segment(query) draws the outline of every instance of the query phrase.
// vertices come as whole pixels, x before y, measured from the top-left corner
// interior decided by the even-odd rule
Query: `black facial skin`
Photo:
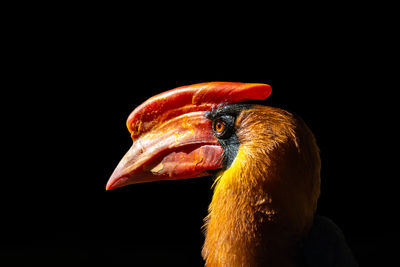
[[[237,117],[241,111],[251,108],[253,106],[250,104],[246,104],[241,103],[237,104],[232,104],[228,105],[218,108],[214,109],[210,112],[206,112],[205,116],[212,121],[212,125],[214,133],[219,143],[223,149],[223,161],[224,169],[229,168],[236,156],[239,148],[240,143],[238,139],[236,134],[235,123]],[[224,123],[224,130],[219,133],[216,129],[216,125],[218,121]]]

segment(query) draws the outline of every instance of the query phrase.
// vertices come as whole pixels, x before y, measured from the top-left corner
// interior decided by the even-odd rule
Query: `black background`
[[[131,16],[110,19],[105,15],[76,21],[76,16],[66,15],[59,21],[57,14],[45,19],[35,17],[19,24],[14,20],[8,44],[2,111],[4,128],[1,205],[2,221],[0,260],[4,262],[64,264],[89,263],[123,263],[141,266],[145,264],[198,266],[203,264],[200,253],[204,239],[201,228],[212,195],[210,178],[140,184],[106,192],[105,185],[114,168],[132,143],[125,125],[126,118],[135,107],[153,95],[183,85],[211,81],[257,82],[270,84],[274,91],[264,104],[283,108],[300,115],[314,132],[321,151],[322,165],[322,190],[317,213],[327,216],[339,225],[359,262],[363,264],[389,262],[399,247],[391,241],[399,237],[396,195],[396,174],[391,173],[391,166],[396,166],[395,125],[390,116],[394,113],[393,96],[394,84],[389,78],[395,73],[390,66],[391,56],[387,49],[385,34],[379,31],[372,32],[373,25],[351,20],[353,12],[344,22],[335,15],[322,14],[316,18],[287,22],[285,18],[271,20],[257,13],[246,26],[234,16],[208,28],[201,23],[185,27],[188,18],[200,21],[201,16],[180,15],[178,21],[170,24],[167,16],[153,24],[148,17],[131,21]]]

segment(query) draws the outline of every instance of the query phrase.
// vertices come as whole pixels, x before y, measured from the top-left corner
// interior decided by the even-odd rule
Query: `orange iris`
[[[223,121],[220,121],[216,122],[215,126],[215,130],[219,133],[220,133],[224,130],[225,126],[225,123]]]

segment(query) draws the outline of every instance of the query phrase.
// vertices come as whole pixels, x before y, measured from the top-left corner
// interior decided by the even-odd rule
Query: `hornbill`
[[[315,215],[320,189],[320,162],[319,151],[313,134],[300,117],[278,108],[261,105],[257,101],[266,99],[271,93],[271,88],[268,84],[221,82],[211,82],[185,86],[170,90],[152,97],[136,108],[128,117],[127,126],[133,140],[133,145],[119,163],[105,187],[109,190],[131,184],[162,180],[174,180],[214,175],[214,192],[205,221],[205,241],[202,251],[206,266],[358,266],[339,229],[330,219]]]

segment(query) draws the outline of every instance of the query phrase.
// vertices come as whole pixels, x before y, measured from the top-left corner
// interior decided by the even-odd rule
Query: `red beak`
[[[110,190],[130,184],[163,180],[184,179],[211,175],[207,171],[222,168],[222,158],[223,150],[213,133],[210,120],[205,117],[205,112],[210,111],[218,105],[222,105],[250,100],[263,100],[271,94],[271,86],[263,84],[233,83],[222,82],[196,84],[178,88],[160,94],[149,99],[134,110],[127,120],[127,126],[134,142],[132,146],[120,162],[107,183],[106,190]]]

